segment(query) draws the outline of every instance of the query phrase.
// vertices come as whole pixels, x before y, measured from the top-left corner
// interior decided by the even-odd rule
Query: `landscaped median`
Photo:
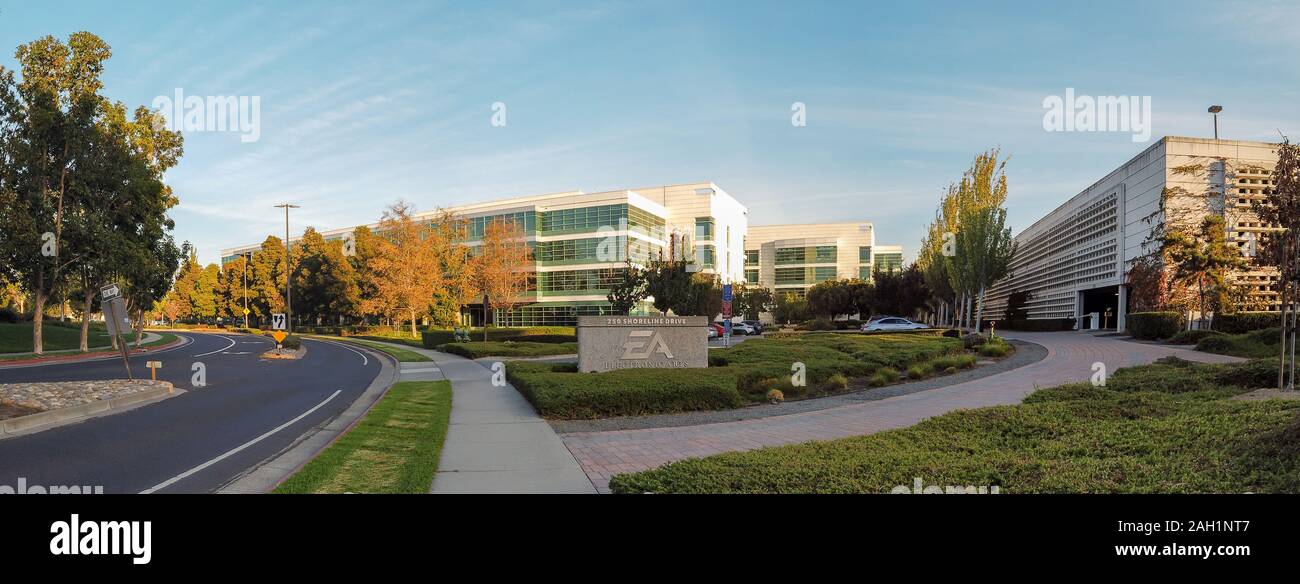
[[[363,340],[351,337],[329,337],[312,335],[307,337],[355,344],[379,351],[387,354],[391,356],[399,362],[427,362],[432,360],[428,357],[415,352],[398,347],[394,347],[384,343],[391,343],[391,340],[385,338],[383,342],[378,342]]]
[[[165,381],[113,379],[108,380],[70,381],[0,384],[0,437],[29,430],[76,421],[98,414],[174,395],[173,385]]]
[[[730,348],[711,350],[708,369],[631,369],[594,373],[579,373],[575,365],[515,362],[506,365],[507,378],[545,418],[557,419],[584,419],[737,408],[749,404],[819,396],[888,385],[906,378],[912,380],[951,373],[974,366],[977,360],[960,339],[941,336],[936,333],[869,334],[803,333],[768,339],[752,339]],[[990,353],[1010,353],[1010,345],[997,341],[988,344]]]
[[[426,493],[436,473],[449,421],[452,393],[451,384],[445,381],[408,381],[396,383],[358,423],[296,473],[277,487],[274,493]]]
[[[1300,400],[1231,400],[1255,387],[1271,387],[1276,381],[1276,361],[1264,360],[1225,365],[1204,365],[1168,358],[1155,364],[1116,371],[1102,388],[1086,383],[1065,385],[1032,393],[1021,405],[957,411],[906,428],[845,439],[767,448],[680,461],[649,471],[615,476],[609,486],[616,493],[887,493],[916,484],[998,487],[1001,493],[1197,493],[1300,492]]]

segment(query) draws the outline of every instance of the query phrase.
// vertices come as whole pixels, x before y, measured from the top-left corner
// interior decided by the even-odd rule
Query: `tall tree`
[[[1172,264],[1174,279],[1196,289],[1199,310],[1201,320],[1208,310],[1218,310],[1226,304],[1230,285],[1228,278],[1230,271],[1246,267],[1247,261],[1235,245],[1227,241],[1223,217],[1216,214],[1206,215],[1193,234],[1180,229],[1172,229],[1165,235],[1165,249]]]
[[[632,263],[631,258],[627,258],[625,262],[625,267],[618,271],[618,277],[611,286],[607,298],[611,305],[612,313],[619,315],[628,315],[635,306],[647,296],[645,275],[642,269]]]
[[[956,238],[957,254],[954,258],[955,273],[961,289],[973,295],[975,306],[974,328],[978,333],[982,327],[985,296],[988,288],[998,280],[1006,276],[1015,250],[1015,243],[1010,229],[1005,226],[1006,210],[999,207],[985,207],[967,210],[961,217],[961,227]]]
[[[96,118],[102,113],[103,100],[99,95],[103,65],[111,53],[107,44],[91,33],[73,33],[66,44],[50,35],[18,47],[15,56],[22,73],[22,81],[16,81],[12,71],[0,67],[0,172],[6,195],[5,213],[0,214],[0,254],[20,283],[34,295],[33,345],[35,354],[43,354],[43,312],[52,291],[63,284],[64,271],[79,259],[62,245],[64,220],[74,210],[68,199],[69,186],[83,177],[82,160],[95,149]]]
[[[487,324],[486,311],[490,308],[499,316],[501,311],[511,311],[527,291],[531,275],[531,252],[522,238],[522,228],[510,221],[494,221],[488,223],[473,256],[478,291],[485,299],[485,325]],[[485,326],[484,334],[486,339],[487,331]]]
[[[343,315],[351,312],[359,300],[359,291],[353,266],[343,254],[342,241],[327,241],[315,229],[308,227],[298,246],[297,260],[294,265],[295,311],[306,316],[311,322],[320,323],[330,318],[337,319]]]
[[[250,303],[250,313],[260,326],[266,326],[271,314],[284,312],[285,308],[284,286],[286,275],[284,256],[284,244],[278,237],[268,236],[253,254],[250,263],[250,283],[249,287]]]
[[[408,320],[412,337],[418,336],[416,326],[420,316],[427,314],[434,293],[442,284],[442,274],[439,264],[442,253],[436,233],[427,222],[414,220],[414,206],[399,200],[386,210],[379,224],[380,237],[373,238],[374,256],[370,258],[369,268],[375,289],[375,296],[364,303],[369,311],[395,318],[402,316]]]

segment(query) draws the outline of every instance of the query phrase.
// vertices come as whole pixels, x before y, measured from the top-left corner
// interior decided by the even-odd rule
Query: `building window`
[[[859,248],[859,259],[860,263],[867,264],[871,263],[872,247],[870,246],[863,246]]]
[[[814,283],[837,279],[836,278],[836,267],[817,267],[813,268],[813,279]]]
[[[495,223],[509,223],[516,229],[522,230],[524,235],[534,234],[536,230],[536,212],[529,211],[487,216],[474,217],[467,220],[468,235],[470,240],[477,240],[482,238],[486,229],[487,225]]]
[[[901,253],[881,253],[875,255],[875,265],[882,270],[889,271],[896,271],[901,270],[903,259]]]
[[[745,266],[759,266],[759,250],[745,250]]]
[[[752,283],[757,283],[759,280],[759,269],[745,269],[745,278],[747,282]]]
[[[801,247],[797,248],[778,248],[776,251],[775,264],[799,264],[806,263],[806,248]]]
[[[715,251],[712,246],[700,245],[695,248],[696,258],[697,263],[704,268],[713,268],[715,263]]]
[[[776,268],[774,273],[775,277],[775,285],[807,284],[806,271],[801,267],[796,268]]]
[[[567,271],[541,272],[537,274],[538,283],[537,290],[543,294],[567,293],[582,292],[586,293],[607,292],[618,279],[621,268],[608,268],[604,269],[573,270]]]
[[[836,246],[817,246],[814,250],[814,263],[832,263],[837,261],[837,250]]]
[[[710,241],[713,239],[714,227],[714,219],[710,217],[695,218],[695,239],[698,241]]]

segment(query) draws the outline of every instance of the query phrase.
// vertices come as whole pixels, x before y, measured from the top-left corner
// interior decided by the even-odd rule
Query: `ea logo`
[[[622,359],[640,360],[648,358],[656,352],[661,353],[668,359],[674,359],[673,354],[661,336],[654,330],[634,330],[629,333],[627,342],[622,345],[625,349]],[[647,340],[639,340],[648,338]]]

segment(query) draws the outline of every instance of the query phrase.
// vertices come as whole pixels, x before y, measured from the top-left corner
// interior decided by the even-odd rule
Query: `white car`
[[[861,326],[861,330],[866,332],[875,331],[891,331],[906,330],[925,329],[930,327],[923,323],[917,323],[904,318],[896,317],[888,317],[871,322],[866,323]]]
[[[708,338],[716,338],[718,335],[716,327],[711,326],[707,327],[708,331]]]
[[[732,335],[754,335],[758,334],[757,330],[751,325],[741,322],[743,323],[732,323]]]

